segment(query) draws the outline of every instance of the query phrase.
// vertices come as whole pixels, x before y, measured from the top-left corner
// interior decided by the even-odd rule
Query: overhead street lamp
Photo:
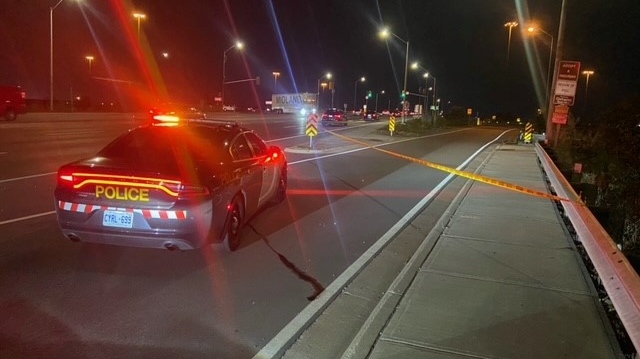
[[[319,78],[318,77],[317,83],[316,106],[318,111],[320,111],[320,80],[325,79],[323,78],[330,79],[331,79],[332,75],[330,72],[327,73]]]
[[[405,122],[406,90],[407,82],[408,60],[409,56],[409,40],[405,40],[399,37],[399,36],[392,32],[388,28],[384,28],[379,32],[379,36],[383,39],[387,39],[391,36],[395,37],[402,42],[406,44],[405,62],[404,77],[403,89],[402,94],[402,107],[403,105],[402,112],[401,123],[404,124]]]
[[[355,113],[356,109],[356,105],[357,91],[357,84],[360,82],[365,82],[366,80],[366,78],[364,76],[359,79],[355,81],[354,86],[354,91],[353,110]]]
[[[141,20],[147,19],[146,18],[146,14],[139,12],[135,12],[131,15],[133,15],[133,17],[137,19],[137,34],[138,42],[140,39],[140,32]]]
[[[517,27],[518,25],[518,23],[514,21],[512,21],[504,24],[505,27],[508,27],[508,39],[507,58],[507,67],[509,63],[510,51],[510,46],[512,34],[512,31],[513,27]]]
[[[225,104],[224,99],[224,92],[226,81],[226,69],[227,53],[231,50],[235,48],[239,49],[237,50],[241,50],[245,47],[244,46],[243,42],[239,41],[236,41],[235,43],[228,48],[223,52],[223,63],[222,84],[222,90],[221,94],[222,106],[226,105]]]
[[[527,30],[528,32],[534,34],[537,30],[546,35],[549,36],[550,40],[549,56],[547,72],[546,85],[546,101],[548,103],[551,90],[550,75],[554,41],[554,37],[543,29],[531,26]]]
[[[274,75],[274,93],[276,92],[277,78],[281,75],[280,72],[274,71],[275,72],[272,72],[273,77]]]

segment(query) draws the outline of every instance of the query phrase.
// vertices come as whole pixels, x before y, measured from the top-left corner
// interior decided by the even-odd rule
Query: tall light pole
[[[385,92],[386,91],[382,90],[378,92],[377,91],[376,96],[375,109],[375,113],[379,112],[378,111],[378,98],[379,94],[385,94]]]
[[[554,41],[554,37],[543,29],[531,26],[527,30],[532,34],[539,31],[548,36],[549,36],[550,40],[549,58],[548,63],[546,83],[546,102],[548,102],[550,97],[551,88],[550,77],[551,69],[551,65],[553,50]]]
[[[92,72],[92,63],[94,59],[94,56],[90,55],[85,56],[85,58],[88,62],[89,68],[89,75],[91,78]]]
[[[137,34],[138,42],[140,39],[140,34],[141,20],[147,19],[146,18],[146,14],[139,12],[135,12],[131,15],[133,15],[133,17],[137,19]]]
[[[318,77],[317,83],[316,106],[318,111],[320,111],[320,80],[325,79],[323,78],[330,79],[331,79],[332,75],[330,72],[327,73],[319,78]]]
[[[89,87],[87,90],[87,92],[90,99],[91,97],[91,86],[92,68],[92,63],[94,59],[94,56],[92,55],[86,55],[85,58],[88,62],[89,68]]]
[[[221,94],[222,106],[226,105],[225,104],[224,99],[224,92],[226,80],[226,69],[227,53],[231,50],[235,48],[239,49],[237,50],[242,50],[244,46],[243,42],[239,41],[236,41],[235,43],[228,48],[223,52],[223,62],[222,83],[222,89]]]
[[[359,82],[365,82],[366,80],[366,78],[364,76],[359,79],[355,81],[354,86],[354,92],[353,109],[354,113],[356,110],[356,106],[357,90],[357,86]]]
[[[59,0],[55,5],[50,7],[50,18],[49,16],[50,22],[50,111],[53,112],[54,108],[54,95],[53,84],[54,80],[53,71],[53,15],[54,11],[64,0]]]
[[[426,72],[423,75],[424,80],[425,78],[425,83],[424,96],[425,94],[424,101],[424,107],[423,112],[425,115],[425,119],[427,118],[426,114],[428,110],[428,82],[429,74],[430,73]]]
[[[423,78],[425,78],[425,110],[423,111],[427,111],[428,105],[428,94],[427,90],[428,82],[428,78],[431,77],[434,79],[433,92],[434,105],[435,107],[435,102],[436,90],[435,92],[436,84],[436,77],[429,74],[429,72],[423,67],[416,62],[412,64],[411,68],[414,69],[421,69],[426,72],[423,74]],[[434,106],[434,110],[436,110],[435,108]]]
[[[404,124],[405,122],[406,93],[407,79],[408,66],[409,52],[409,40],[405,40],[401,38],[397,35],[389,30],[388,28],[384,28],[379,32],[379,36],[384,39],[386,39],[392,36],[396,37],[400,41],[406,44],[405,62],[404,75],[403,89],[401,97],[402,97],[402,112],[401,123]]]
[[[514,21],[512,21],[504,24],[505,27],[508,27],[508,39],[507,58],[507,67],[509,63],[510,51],[510,46],[512,34],[512,31],[513,27],[517,27],[518,25],[518,23]]]
[[[276,89],[277,83],[277,79],[280,75],[280,72],[274,71],[275,72],[272,72],[273,77],[274,75],[274,94],[277,90]]]
[[[582,71],[582,74],[586,76],[586,80],[585,93],[584,107],[583,112],[586,111],[587,102],[588,92],[589,82],[590,76],[594,74],[595,72],[592,70],[584,70],[586,71]]]

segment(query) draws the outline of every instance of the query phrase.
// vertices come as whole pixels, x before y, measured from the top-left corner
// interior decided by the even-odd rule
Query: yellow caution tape
[[[572,201],[570,199],[531,189],[518,185],[489,177],[460,170],[447,166],[424,160],[408,156],[398,153],[386,150],[355,139],[344,136],[329,130],[328,132],[335,136],[360,145],[400,158],[432,168],[439,170],[465,178],[521,193],[538,197],[561,201],[572,202],[583,205],[584,203]]]

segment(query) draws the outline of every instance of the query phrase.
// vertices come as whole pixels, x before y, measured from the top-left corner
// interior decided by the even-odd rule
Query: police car
[[[222,247],[232,251],[239,247],[242,228],[246,220],[270,203],[277,203],[285,200],[287,185],[287,162],[283,152],[279,147],[267,145],[257,134],[235,123],[206,120],[185,120],[164,116],[161,122],[138,127],[117,138],[92,157],[63,165],[58,171],[57,182],[54,195],[58,224],[64,236],[73,241],[93,242],[115,245],[170,249],[194,249],[210,243],[222,243]]]

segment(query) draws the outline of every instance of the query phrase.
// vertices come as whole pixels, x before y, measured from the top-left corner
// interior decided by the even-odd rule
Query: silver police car
[[[58,171],[54,197],[58,222],[64,236],[71,240],[127,246],[173,249],[195,249],[209,243],[224,243],[223,247],[231,251],[239,247],[242,228],[246,220],[270,203],[277,203],[285,200],[287,185],[287,162],[283,151],[275,146],[269,146],[255,133],[234,123],[205,120],[182,121],[178,119],[167,121],[166,116],[162,121],[133,129],[116,139],[92,157],[63,165]]]

